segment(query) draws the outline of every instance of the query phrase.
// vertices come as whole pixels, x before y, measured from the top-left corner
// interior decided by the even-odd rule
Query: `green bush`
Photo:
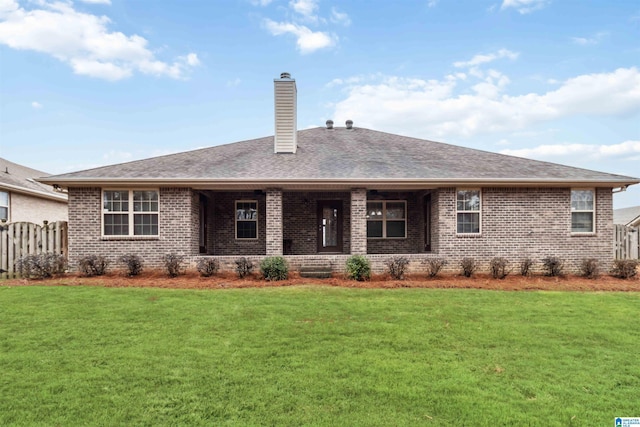
[[[284,280],[288,279],[288,266],[284,258],[280,256],[276,256],[274,257],[268,257],[262,260],[260,264],[260,269],[263,276],[265,280],[273,281]]]
[[[370,262],[367,258],[361,255],[353,255],[347,259],[346,266],[347,274],[350,279],[359,281],[363,281],[369,279],[371,274]]]

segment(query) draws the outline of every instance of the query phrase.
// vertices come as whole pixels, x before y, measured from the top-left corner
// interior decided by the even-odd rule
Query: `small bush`
[[[184,262],[185,257],[174,253],[170,253],[163,256],[162,260],[165,268],[169,277],[177,277],[185,269]]]
[[[557,277],[564,275],[564,261],[563,261],[557,257],[549,256],[550,257],[543,258],[542,261],[546,276]]]
[[[268,257],[262,260],[260,264],[260,269],[262,274],[265,279],[271,281],[286,280],[288,277],[288,266],[284,258],[280,256],[276,256],[274,257]]]
[[[370,264],[369,260],[365,257],[361,255],[353,255],[347,259],[346,266],[347,274],[349,278],[353,280],[362,281],[366,280],[370,278],[371,271]]]
[[[124,264],[126,270],[126,274],[130,277],[137,276],[142,272],[143,268],[143,262],[141,258],[136,255],[130,254],[126,254],[119,258],[120,263]]]
[[[599,264],[597,259],[593,258],[583,259],[580,266],[581,275],[589,279],[595,279],[600,276],[599,268]]]
[[[530,276],[531,272],[531,269],[534,264],[534,262],[531,258],[527,257],[521,261],[520,266],[520,272],[521,276],[526,277]]]
[[[610,272],[614,277],[624,279],[628,279],[637,275],[637,268],[640,264],[639,260],[630,260],[615,260],[614,265]]]
[[[78,262],[78,269],[82,275],[87,277],[100,276],[104,275],[106,271],[108,265],[108,261],[102,256],[96,255],[91,255],[81,258]]]
[[[217,259],[213,258],[200,258],[197,262],[196,267],[198,271],[202,277],[210,277],[214,275],[218,272],[219,268],[219,263]]]
[[[20,257],[16,262],[16,267],[21,277],[31,279],[42,279],[52,277],[53,275],[62,274],[66,270],[67,264],[67,260],[63,255],[50,253],[46,253],[42,254],[33,254]]]
[[[404,279],[404,275],[407,267],[410,261],[405,257],[393,257],[385,262],[386,267],[387,265],[388,272],[392,278],[396,280],[400,280]]]
[[[442,269],[447,263],[446,259],[440,258],[430,258],[423,261],[426,266],[427,275],[432,278],[437,276]]]
[[[236,271],[238,275],[241,279],[250,274],[254,267],[253,263],[245,257],[241,257],[243,258],[240,258],[235,261],[236,267]]]
[[[466,277],[471,277],[473,274],[477,269],[477,264],[475,260],[475,259],[468,257],[462,259],[460,263],[461,269],[461,273]]]
[[[508,269],[509,261],[504,258],[500,257],[496,257],[491,260],[490,264],[491,274],[494,279],[504,279],[511,271],[511,269]]]

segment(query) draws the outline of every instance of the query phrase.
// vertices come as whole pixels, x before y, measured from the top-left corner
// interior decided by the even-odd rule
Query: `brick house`
[[[416,269],[422,259],[435,256],[446,258],[451,266],[464,257],[473,257],[486,267],[493,256],[502,256],[516,262],[526,256],[536,259],[551,255],[565,259],[574,270],[584,257],[594,257],[604,262],[612,261],[612,192],[639,183],[639,179],[492,153],[356,127],[348,120],[345,127],[334,127],[331,120],[323,127],[297,131],[295,81],[285,72],[275,81],[275,135],[268,137],[49,177],[41,181],[69,189],[69,250],[71,264],[89,253],[113,257],[130,252],[142,256],[146,265],[159,266],[162,255],[173,252],[188,256],[192,261],[201,256],[215,256],[228,268],[240,255],[258,259],[267,256],[284,255],[293,268],[315,263],[328,264],[339,271],[350,254],[366,254],[376,270],[381,270],[385,260],[398,253],[408,257]]]
[[[67,195],[55,189],[51,186],[36,182],[35,179],[48,175],[47,173],[26,167],[0,158],[0,222],[29,222],[41,224],[45,221],[54,222],[67,220]]]

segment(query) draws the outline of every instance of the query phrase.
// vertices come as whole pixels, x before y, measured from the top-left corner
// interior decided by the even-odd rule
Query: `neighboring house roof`
[[[615,209],[613,213],[614,221],[613,219],[614,224],[620,224],[630,226],[640,226],[640,206],[635,206],[631,207],[619,209]]]
[[[67,202],[67,195],[57,191],[51,186],[35,181],[36,178],[47,176],[47,173],[33,169],[14,163],[0,157],[0,190],[4,190],[14,192],[32,195],[42,198],[64,202]]]
[[[259,188],[272,185],[284,188],[337,187],[347,188],[359,185],[387,188],[440,186],[447,185],[596,185],[617,187],[639,183],[640,179],[515,157],[361,128],[338,128],[328,129],[323,127],[298,131],[297,154],[275,154],[273,136],[120,164],[48,177],[40,181],[61,186],[113,183],[169,185],[188,185],[198,189],[215,184],[219,188],[236,188],[253,185]]]

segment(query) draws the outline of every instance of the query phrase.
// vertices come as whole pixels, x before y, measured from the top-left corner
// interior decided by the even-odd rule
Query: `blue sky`
[[[362,127],[636,177],[640,176],[640,3],[636,1],[484,0],[462,1],[434,0],[392,2],[303,0],[157,1],[136,0],[28,1],[0,0],[0,157],[54,174],[259,137],[273,134],[273,79],[286,70],[297,80],[299,128],[322,126],[328,118],[341,125],[349,118]],[[640,184],[614,196],[615,208],[640,205]]]

